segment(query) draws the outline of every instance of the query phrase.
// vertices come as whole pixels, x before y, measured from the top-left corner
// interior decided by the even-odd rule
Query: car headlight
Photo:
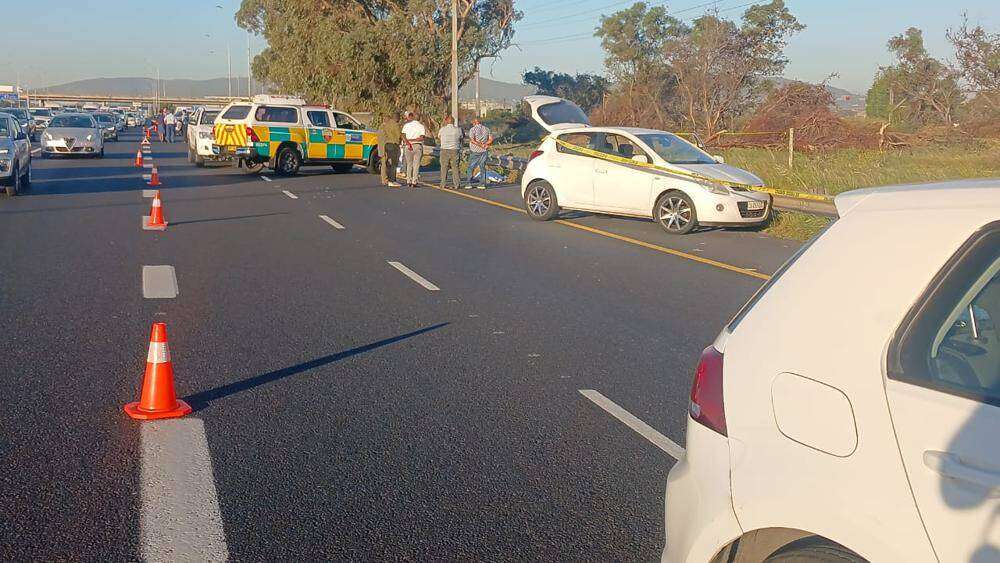
[[[93,135],[91,134],[89,134],[86,138],[87,141],[92,141],[93,139]]]
[[[6,155],[10,153],[9,149],[5,148],[0,148],[0,155]]]
[[[721,184],[705,181],[703,181],[698,184],[712,193],[718,195],[730,195],[729,189],[725,186]]]

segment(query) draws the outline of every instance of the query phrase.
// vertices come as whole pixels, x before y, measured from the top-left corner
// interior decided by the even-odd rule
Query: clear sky
[[[45,86],[79,79],[106,76],[154,76],[158,66],[163,78],[217,78],[227,74],[226,47],[232,48],[233,75],[246,76],[247,34],[232,21],[240,0],[173,0],[166,4],[138,0],[102,0],[93,3],[76,0],[50,0],[42,4],[5,0],[0,10],[6,22],[18,22],[3,34],[5,56],[0,59],[0,83],[13,83],[18,72],[28,86]],[[891,61],[884,45],[889,37],[913,26],[923,29],[930,52],[941,58],[951,58],[951,50],[945,38],[946,29],[959,25],[963,11],[968,13],[971,22],[982,25],[995,32],[1000,31],[1000,0],[957,0],[950,2],[919,0],[785,0],[791,11],[807,28],[792,39],[786,52],[790,61],[785,76],[815,82],[834,72],[840,74],[831,83],[859,93],[866,90],[877,67]],[[629,6],[633,0],[515,0],[526,16],[516,27],[516,46],[506,51],[498,61],[484,61],[483,76],[519,83],[521,72],[534,66],[565,72],[603,72],[603,55],[598,40],[590,36],[601,15]],[[663,3],[679,17],[691,19],[714,6],[726,17],[738,18],[749,0],[672,0]],[[254,54],[264,46],[263,38],[252,38]]]

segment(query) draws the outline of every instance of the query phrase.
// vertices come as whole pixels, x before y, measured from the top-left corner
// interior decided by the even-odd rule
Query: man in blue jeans
[[[494,140],[489,129],[481,123],[478,117],[472,120],[473,126],[469,131],[469,140],[470,160],[467,174],[469,177],[469,183],[466,187],[467,190],[475,186],[476,188],[485,190],[487,181],[486,168],[486,161],[488,157],[488,150]],[[481,183],[476,186],[474,180],[482,177]],[[473,176],[473,170],[477,170],[477,174]]]

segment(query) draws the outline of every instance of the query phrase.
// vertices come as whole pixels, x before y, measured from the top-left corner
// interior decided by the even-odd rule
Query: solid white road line
[[[332,226],[337,229],[344,230],[345,227],[328,216],[326,215],[319,215],[319,218]]]
[[[388,261],[389,264],[426,289],[430,291],[438,291],[441,289],[401,263],[394,261]]]
[[[179,294],[178,284],[174,267],[169,265],[155,265],[157,266],[144,265],[142,269],[142,280],[143,294],[144,298],[151,299],[174,298]]]
[[[267,181],[265,182],[270,182],[272,181],[269,177],[265,176],[260,176],[262,180]]]
[[[154,197],[157,190],[149,189],[146,189],[142,190],[142,197],[145,198],[152,198]]]
[[[208,446],[202,419],[184,418],[175,420],[145,421],[140,425],[141,457],[141,489],[140,542],[143,559],[148,562],[173,561],[226,561],[229,557]]]
[[[680,446],[645,423],[597,391],[583,388],[580,393],[630,428],[635,431],[675,459],[680,460],[685,454],[685,450]]]
[[[287,190],[282,190],[285,195],[292,199],[298,199],[298,196],[294,194]]]

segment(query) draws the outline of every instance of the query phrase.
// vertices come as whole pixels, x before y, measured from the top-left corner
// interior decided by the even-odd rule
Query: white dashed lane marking
[[[226,561],[229,557],[204,425],[200,418],[184,418],[175,420],[145,421],[140,424],[141,457],[141,489],[140,542],[143,559],[148,562],[173,561]]]
[[[282,190],[285,195],[292,199],[298,199],[298,196],[287,190]]]
[[[645,423],[597,391],[585,389],[578,391],[584,396],[665,452],[676,460],[683,459],[686,450]]]
[[[439,291],[440,288],[399,262],[393,261],[388,261],[389,264],[414,281],[429,291]]]
[[[156,265],[156,266],[144,265],[142,271],[142,277],[143,297],[149,299],[154,299],[175,298],[179,293],[178,285],[174,267],[169,265]]]
[[[272,181],[269,177],[265,176],[261,176],[261,179],[267,182],[271,182]]]
[[[340,230],[344,230],[345,227],[328,216],[326,215],[319,215],[319,218],[329,224],[333,227]]]
[[[145,189],[143,190],[142,191],[142,197],[145,198],[153,198],[158,190],[149,189]]]

